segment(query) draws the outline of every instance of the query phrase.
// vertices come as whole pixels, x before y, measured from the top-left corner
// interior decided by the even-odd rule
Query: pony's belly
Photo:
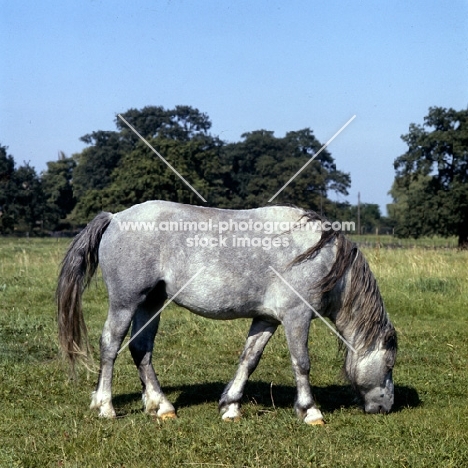
[[[175,300],[175,303],[202,317],[217,320],[230,320],[242,318],[252,318],[260,314],[256,307],[250,306],[245,306],[240,308],[226,307],[211,308],[206,306],[202,307],[200,305],[187,303]]]
[[[233,311],[214,311],[200,310],[188,309],[197,315],[207,318],[215,320],[232,320],[242,318],[253,318],[256,314],[252,312],[247,312],[241,311],[243,312]]]

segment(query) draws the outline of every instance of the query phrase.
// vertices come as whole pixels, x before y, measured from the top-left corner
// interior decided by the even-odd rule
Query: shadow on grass
[[[277,385],[259,381],[248,382],[244,392],[243,403],[251,402],[264,407],[293,408],[296,391],[295,386]],[[178,393],[177,398],[173,402],[175,409],[194,406],[206,403],[217,403],[225,387],[225,383],[218,382],[165,387],[164,391],[168,396],[172,393]],[[360,402],[350,385],[329,385],[322,387],[312,386],[314,398],[321,409],[329,413],[345,408],[360,407]],[[406,408],[417,408],[421,403],[418,393],[414,388],[395,384],[395,401],[392,412],[399,412]],[[115,395],[114,402],[116,408],[126,406],[136,401],[141,401],[141,393],[130,393],[132,394]],[[133,409],[130,413],[138,412]]]

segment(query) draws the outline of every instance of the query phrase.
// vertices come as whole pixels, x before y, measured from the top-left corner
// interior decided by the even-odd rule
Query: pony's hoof
[[[241,413],[239,408],[239,404],[234,403],[230,404],[227,408],[226,407],[222,413],[222,417],[223,421],[233,421],[235,422],[240,420],[241,418]]]
[[[116,419],[117,417],[117,416],[114,410],[103,410],[101,409],[99,413],[99,417],[105,419]]]
[[[169,412],[158,416],[160,420],[161,419],[163,421],[171,419],[177,419],[177,416],[175,412]]]
[[[222,419],[223,421],[230,422],[237,422],[241,420],[241,417],[239,416],[234,416],[232,417],[228,416],[223,416]]]
[[[309,425],[324,425],[323,416],[320,410],[314,407],[308,409],[304,419],[304,422]]]
[[[325,425],[325,423],[323,419],[318,419],[311,421],[307,421],[306,424],[311,425],[321,425],[321,426]]]

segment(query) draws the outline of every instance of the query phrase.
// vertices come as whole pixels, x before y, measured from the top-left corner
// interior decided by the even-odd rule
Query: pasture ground
[[[118,357],[115,375],[114,402],[119,418],[111,421],[99,419],[87,406],[98,375],[81,368],[78,383],[67,380],[67,368],[59,356],[56,335],[54,292],[58,267],[69,240],[7,238],[0,241],[0,467],[269,467],[468,467],[468,414],[467,385],[468,338],[467,325],[468,299],[468,253],[449,249],[401,249],[363,248],[377,278],[391,318],[399,334],[399,352],[394,377],[396,388],[395,411],[388,415],[364,415],[351,390],[340,376],[342,361],[335,336],[319,321],[312,322],[310,344],[313,391],[328,423],[323,427],[310,427],[298,421],[292,409],[295,389],[283,332],[278,330],[246,389],[243,406],[244,419],[237,423],[222,422],[217,411],[217,401],[224,386],[233,375],[249,325],[248,321],[216,322],[202,319],[172,305],[164,312],[156,343],[154,361],[162,385],[178,412],[179,419],[162,423],[143,414],[140,396],[140,384],[128,350]],[[105,289],[99,276],[85,295],[84,308],[97,363],[98,340],[107,309]]]

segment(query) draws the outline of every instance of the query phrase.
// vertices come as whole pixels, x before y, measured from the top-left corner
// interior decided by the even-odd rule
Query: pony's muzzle
[[[369,403],[365,405],[364,410],[367,414],[387,414],[391,411],[391,407],[385,407],[384,405],[380,404],[373,403]]]

